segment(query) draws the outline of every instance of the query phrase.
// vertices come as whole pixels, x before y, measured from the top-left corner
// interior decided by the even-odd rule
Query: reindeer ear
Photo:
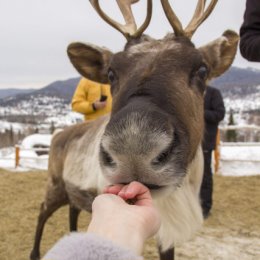
[[[89,45],[82,43],[78,42],[70,44],[67,49],[67,53],[69,57],[71,62],[78,72],[83,76],[91,80],[105,84],[108,83],[107,72],[108,66],[110,59],[113,54],[109,50],[88,44]]]
[[[226,30],[221,37],[198,49],[201,51],[201,52],[206,62],[210,69],[209,78],[209,80],[213,78],[217,77],[224,73],[231,65],[234,59],[235,55],[237,51],[237,47],[239,39],[239,37],[237,33],[233,31],[229,30]]]

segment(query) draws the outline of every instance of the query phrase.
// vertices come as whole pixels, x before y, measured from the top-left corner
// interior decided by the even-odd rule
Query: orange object
[[[15,146],[15,167],[16,169],[19,165],[20,155],[20,147],[19,146]]]
[[[220,132],[218,128],[216,139],[216,146],[214,152],[214,171],[215,175],[217,173],[219,168],[220,154],[219,148],[220,144]]]

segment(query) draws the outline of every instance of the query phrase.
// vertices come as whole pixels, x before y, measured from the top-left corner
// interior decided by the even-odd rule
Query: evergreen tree
[[[235,129],[229,129],[228,131],[227,129],[226,136],[227,142],[236,142],[237,140],[237,134]],[[230,111],[230,112],[228,125],[231,126],[235,125],[233,113],[233,110]]]
[[[10,127],[10,130],[8,130],[8,134],[9,144],[7,145],[11,146],[14,145],[14,134],[12,124]]]
[[[55,126],[53,121],[51,121],[50,132],[52,134],[53,134],[55,130]]]

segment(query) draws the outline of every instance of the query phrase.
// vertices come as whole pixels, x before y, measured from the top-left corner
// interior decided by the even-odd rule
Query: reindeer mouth
[[[162,188],[162,186],[152,184],[148,184],[144,183],[142,184],[144,185],[150,190],[158,190]]]

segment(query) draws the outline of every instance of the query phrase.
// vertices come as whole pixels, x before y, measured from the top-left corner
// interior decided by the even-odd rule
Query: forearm
[[[246,34],[241,37],[240,46],[240,51],[242,56],[248,60],[251,61],[255,62],[260,61],[260,34],[258,35],[252,35],[252,33],[247,33],[249,34]],[[260,30],[259,31],[260,33]]]
[[[240,29],[240,51],[243,57],[249,60],[250,61],[260,61],[260,4],[259,0],[247,0],[246,5],[246,9],[244,15],[244,21]]]
[[[93,218],[88,228],[88,232],[96,235],[115,243],[117,245],[130,251],[135,253],[137,255],[141,255],[143,250],[143,246],[145,242],[144,237],[141,232],[141,228],[139,228],[136,226],[129,227],[129,225],[121,226],[114,226],[110,224],[115,222],[111,221],[109,225],[109,221],[105,221],[108,222],[108,223],[103,223],[106,225],[102,225],[102,223],[97,222],[96,224],[95,218]]]

